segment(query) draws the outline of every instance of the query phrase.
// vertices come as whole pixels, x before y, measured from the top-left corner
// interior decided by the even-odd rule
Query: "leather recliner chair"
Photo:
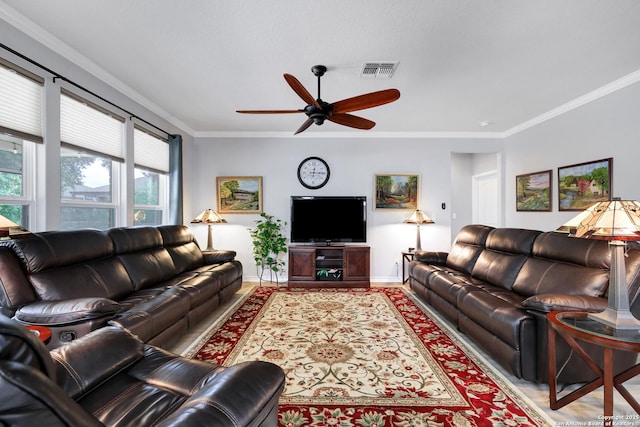
[[[246,362],[229,367],[183,358],[156,347],[147,345],[125,330],[117,327],[105,327],[49,352],[37,336],[14,320],[0,314],[0,426],[40,425],[49,427],[64,426],[81,427],[94,426],[277,426],[278,400],[284,386],[284,372],[276,365],[261,361]]]

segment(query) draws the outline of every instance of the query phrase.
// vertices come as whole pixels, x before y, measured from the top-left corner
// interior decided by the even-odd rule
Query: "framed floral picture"
[[[536,172],[516,176],[516,211],[552,211],[551,201],[552,201],[551,195],[552,189],[551,185],[552,175],[552,170]]]
[[[612,179],[612,168],[613,158],[608,158],[599,160],[560,167],[558,169],[558,185],[559,211],[578,211],[583,210],[598,202],[611,200]]]
[[[262,213],[263,200],[262,189],[262,176],[237,176],[233,177],[225,176],[216,177],[217,199],[218,212],[223,213],[236,213],[245,214]]]
[[[375,174],[374,179],[374,209],[390,209],[413,210],[418,209],[419,182],[420,174]]]

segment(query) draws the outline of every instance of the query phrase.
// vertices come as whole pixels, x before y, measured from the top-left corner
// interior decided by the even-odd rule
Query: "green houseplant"
[[[285,263],[280,256],[287,252],[286,239],[284,233],[284,229],[287,223],[264,212],[260,214],[261,218],[255,221],[256,225],[255,228],[249,230],[253,246],[253,257],[259,272],[260,283],[262,283],[264,272],[269,270],[270,280],[275,273],[276,283],[278,283],[278,273],[284,272],[285,267]]]

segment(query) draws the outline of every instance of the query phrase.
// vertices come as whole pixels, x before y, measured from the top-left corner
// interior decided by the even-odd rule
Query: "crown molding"
[[[637,70],[597,89],[531,119],[511,128],[503,133],[505,138],[509,137],[564,114],[619,90],[634,84],[640,82],[640,70]]]

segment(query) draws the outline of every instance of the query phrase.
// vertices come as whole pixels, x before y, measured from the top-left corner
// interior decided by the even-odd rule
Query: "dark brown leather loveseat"
[[[90,427],[89,426],[137,427],[154,426],[208,426],[277,427],[278,399],[283,390],[285,377],[281,367],[267,362],[253,361],[225,367],[205,362],[182,358],[153,346],[146,345],[128,332],[118,327],[107,326],[49,352],[36,336],[12,319],[0,315],[0,426]]]
[[[601,311],[606,307],[609,276],[610,252],[607,241],[573,238],[561,233],[509,228],[495,228],[482,225],[468,225],[460,230],[449,253],[418,251],[409,266],[410,287],[422,299],[449,319],[462,332],[470,337],[499,364],[519,378],[540,382],[547,381],[548,365],[548,334],[546,314],[554,310],[578,310]],[[593,374],[582,360],[558,339],[559,383],[583,382],[592,378]],[[627,276],[633,313],[640,316],[640,249],[628,249],[626,258]],[[619,371],[635,362],[637,354],[621,352],[616,354],[615,365]],[[600,349],[587,347],[587,351],[598,360],[602,357]]]
[[[119,326],[128,330],[146,343],[166,348],[205,317],[222,302],[229,299],[242,285],[242,265],[236,260],[234,251],[201,252],[188,226],[178,225],[162,226],[124,227],[103,231],[91,229],[35,233],[24,238],[0,242],[0,302],[2,314],[13,317],[21,323],[47,326],[53,333],[49,347],[54,348],[108,324]]]

